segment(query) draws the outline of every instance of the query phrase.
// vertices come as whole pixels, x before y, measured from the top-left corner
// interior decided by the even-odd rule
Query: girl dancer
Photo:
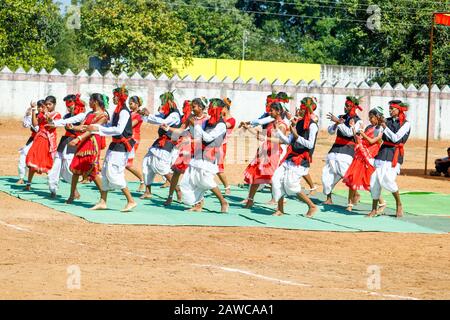
[[[50,124],[55,120],[60,119],[61,115],[55,111],[56,103],[56,98],[53,96],[48,96],[45,100],[45,106],[42,113],[36,114],[37,109],[37,105],[33,102],[32,115],[32,125],[35,127],[39,127],[39,130],[35,137],[32,145],[26,157],[26,164],[29,169],[28,179],[25,190],[30,191],[32,180],[35,173],[41,174],[44,173],[48,173],[52,168],[57,149],[57,136],[56,129],[52,128],[47,128],[46,124]]]
[[[374,157],[378,154],[382,141],[383,130],[381,126],[384,120],[383,115],[383,110],[381,107],[377,107],[369,111],[369,117],[370,125],[363,130],[356,132],[353,127],[356,142],[354,158],[345,175],[344,174],[343,182],[349,187],[350,193],[349,199],[351,200],[348,205],[347,210],[351,212],[353,207],[355,204],[354,199],[357,190],[370,190],[370,183],[371,177],[376,168],[373,167]],[[380,208],[385,206],[387,204],[380,200]]]
[[[80,133],[77,138],[72,140],[69,144],[70,147],[75,147],[76,151],[70,167],[73,174],[71,184],[71,191],[66,203],[71,203],[79,197],[76,187],[80,176],[89,181],[93,181],[101,192],[100,164],[99,166],[102,140],[98,134],[92,134],[88,131],[85,131],[87,126],[95,124],[102,125],[108,122],[109,118],[107,113],[105,110],[108,106],[108,96],[97,93],[91,95],[89,102],[89,106],[93,110],[87,114],[81,125],[77,126],[68,125],[72,130]]]
[[[257,155],[244,172],[244,178],[246,183],[250,184],[250,189],[245,208],[251,208],[254,203],[254,197],[260,184],[271,184],[272,175],[278,167],[283,151],[279,143],[270,139],[276,131],[278,127],[284,135],[289,130],[283,119],[284,110],[282,106],[279,102],[273,102],[270,106],[269,116],[275,119],[266,126],[266,139],[257,135],[258,140],[264,140],[263,144],[258,148]],[[249,125],[243,124],[244,129],[249,129]],[[277,103],[276,107],[272,108],[273,103]]]
[[[32,145],[34,139],[40,127],[34,127],[32,124],[32,113],[33,105],[31,104],[30,108],[28,108],[25,115],[23,119],[23,128],[30,128],[31,134],[24,147],[18,150],[20,155],[19,160],[18,169],[19,177],[18,184],[25,184],[24,180],[26,173],[27,175],[26,157]],[[41,113],[43,109],[45,104],[45,100],[38,100],[37,103],[37,114]]]

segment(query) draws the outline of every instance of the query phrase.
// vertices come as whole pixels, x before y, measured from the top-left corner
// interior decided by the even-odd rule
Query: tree
[[[173,3],[172,7],[176,12],[178,17],[186,22],[187,26],[187,30],[190,34],[191,44],[194,56],[204,58],[241,59],[243,50],[242,45],[244,32],[248,32],[248,38],[251,42],[258,36],[251,17],[248,15],[240,12],[235,6],[236,0],[178,0]],[[252,47],[248,46],[246,50],[246,54],[251,54]]]
[[[57,45],[61,39],[62,21],[60,16],[58,7],[50,0],[2,0],[0,4],[0,65],[6,65],[14,70],[20,66],[26,69],[33,67],[38,70],[41,68],[45,68],[49,70],[55,66],[55,60],[51,55],[49,50]]]
[[[123,71],[127,72],[138,71],[142,73],[151,71],[156,74],[163,73],[172,74],[172,58],[179,58],[186,63],[190,62],[192,54],[185,23],[174,15],[167,7],[165,3],[159,0],[148,1],[144,0],[84,0],[81,6],[81,23],[80,36],[84,44],[95,51],[100,57],[112,60],[112,69],[116,72]]]

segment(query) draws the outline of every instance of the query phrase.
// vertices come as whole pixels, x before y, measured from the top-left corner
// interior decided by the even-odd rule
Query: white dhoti
[[[203,200],[205,192],[212,189],[217,187],[217,184],[214,178],[218,171],[217,165],[212,163],[205,160],[201,160],[193,159],[190,164],[184,175],[180,184],[180,188],[182,193],[182,201],[187,205],[193,206]]]
[[[72,173],[70,170],[70,166],[73,159],[74,155],[73,153],[67,153],[67,145],[62,152],[57,152],[55,157],[52,168],[48,174],[48,180],[49,190],[54,193],[57,193],[60,178],[62,177],[65,182],[71,183],[72,177]]]
[[[102,173],[102,191],[109,191],[119,189],[121,190],[127,187],[127,183],[125,177],[125,168],[127,163],[128,157],[128,153],[108,150],[106,154],[101,173]]]
[[[291,196],[296,195],[301,192],[301,186],[300,181],[302,177],[308,174],[309,168],[304,167],[295,165],[292,161],[285,161],[281,166],[277,168],[273,175],[272,180],[272,191],[273,199],[277,201],[285,196]]]
[[[28,171],[28,168],[26,164],[26,157],[33,143],[32,141],[31,143],[30,143],[19,149],[19,156],[18,171],[19,179],[25,179],[25,177]]]
[[[375,159],[374,163],[375,171],[372,175],[370,184],[371,188],[371,194],[372,198],[376,200],[380,198],[382,189],[383,188],[387,190],[392,193],[399,191],[398,186],[396,182],[396,178],[400,171],[400,166],[399,162],[394,168],[391,161],[387,161]]]
[[[149,186],[153,183],[154,179],[157,174],[163,176],[163,177],[171,172],[172,158],[172,153],[162,149],[151,147],[146,155],[143,160],[142,169],[145,185]]]
[[[351,163],[352,163],[353,157],[349,155],[345,154],[337,153],[329,153],[326,160],[326,164],[322,171],[322,175],[323,193],[328,196],[332,191],[337,183],[343,178]]]

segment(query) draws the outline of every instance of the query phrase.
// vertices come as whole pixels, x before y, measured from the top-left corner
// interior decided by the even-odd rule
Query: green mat
[[[132,212],[124,214],[119,211],[125,204],[125,199],[120,191],[110,192],[108,196],[108,205],[110,209],[102,211],[92,211],[88,209],[98,200],[99,194],[94,184],[83,185],[79,183],[79,191],[82,197],[72,205],[64,204],[69,192],[70,185],[61,181],[57,199],[50,199],[45,177],[37,177],[33,182],[32,191],[23,191],[23,186],[15,184],[17,178],[9,177],[0,177],[0,190],[24,200],[35,202],[56,210],[74,215],[95,223],[116,224],[189,226],[222,226],[265,227],[302,230],[354,232],[364,231],[422,233],[445,233],[450,231],[450,226],[445,225],[438,228],[389,216],[383,216],[371,219],[364,217],[370,207],[363,204],[351,213],[345,211],[346,198],[337,196],[335,200],[336,206],[320,206],[322,199],[320,195],[312,200],[319,205],[320,211],[311,219],[303,216],[307,209],[306,205],[294,199],[289,199],[285,207],[286,215],[279,217],[272,216],[274,207],[263,204],[272,198],[269,192],[260,192],[255,196],[256,205],[252,210],[244,209],[239,202],[247,196],[247,189],[232,187],[232,195],[226,197],[230,203],[230,209],[228,214],[219,214],[220,204],[211,193],[207,194],[203,213],[191,213],[185,212],[186,206],[175,202],[171,208],[166,208],[162,205],[169,189],[163,189],[158,186],[153,187],[153,200],[138,200],[140,193],[132,193],[139,205]],[[137,190],[138,183],[129,183],[130,190]],[[394,211],[387,209],[385,213],[393,215]]]
[[[403,192],[400,192],[402,202],[405,211],[412,215],[423,216],[450,216],[450,195],[428,192],[416,192],[407,191]],[[395,209],[395,201],[391,193],[383,191],[382,195],[387,202],[389,208]],[[370,193],[366,191],[361,191],[361,202],[367,204],[371,204],[372,200]],[[334,193],[341,196],[346,197],[349,191],[345,190],[336,190]]]

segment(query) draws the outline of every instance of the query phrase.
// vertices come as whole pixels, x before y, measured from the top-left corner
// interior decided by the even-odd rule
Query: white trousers
[[[32,141],[29,145],[26,145],[20,149],[19,150],[19,156],[18,171],[19,179],[25,179],[28,172],[28,169],[26,165],[26,157],[33,143]]]
[[[326,164],[324,168],[323,167],[322,175],[323,193],[326,195],[330,194],[333,190],[336,184],[343,178],[351,163],[354,158],[350,155],[338,153],[330,153],[327,155]]]
[[[207,170],[202,169],[198,167],[189,166],[184,175],[180,184],[180,188],[182,193],[182,201],[187,205],[192,206],[203,200],[205,192],[214,188],[218,186],[214,179],[216,174]]]
[[[301,186],[300,181],[302,177],[308,174],[309,168],[304,167],[295,165],[292,161],[285,161],[277,168],[272,177],[272,191],[273,199],[277,201],[285,196],[291,196],[296,195],[301,192]]]
[[[102,173],[102,191],[110,191],[119,189],[121,190],[127,187],[127,183],[125,177],[125,171],[126,165],[128,158],[128,152],[122,152],[112,151],[108,150],[106,154],[101,173]]]
[[[150,186],[153,182],[157,174],[163,176],[163,177],[168,174],[171,173],[172,157],[171,153],[163,150],[158,150],[158,156],[153,153],[154,152],[149,151],[146,155],[143,160],[142,169],[145,185]]]
[[[71,183],[72,177],[72,173],[70,170],[70,166],[74,156],[74,154],[66,154],[67,146],[63,152],[57,152],[54,160],[52,168],[48,174],[48,182],[49,190],[54,193],[57,192],[60,179],[62,177],[65,182]]]
[[[377,200],[380,198],[382,189],[383,188],[387,190],[392,193],[396,193],[399,189],[395,179],[400,172],[400,164],[397,163],[396,167],[392,167],[392,162],[388,161],[378,160],[376,159],[374,163],[375,171],[372,175],[370,184],[371,188],[371,195],[373,199]]]

